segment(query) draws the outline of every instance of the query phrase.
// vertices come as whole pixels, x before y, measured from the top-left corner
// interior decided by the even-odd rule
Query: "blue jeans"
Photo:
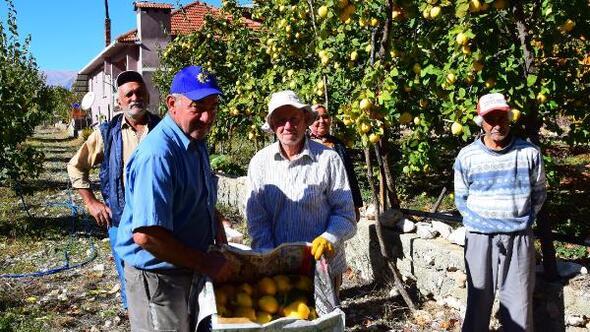
[[[121,287],[120,288],[121,297],[123,309],[127,309],[128,305],[127,304],[127,299],[125,281],[124,274],[123,261],[115,251],[114,248],[117,238],[118,227],[114,226],[110,226],[108,230],[109,239],[110,243],[111,250],[116,268]]]

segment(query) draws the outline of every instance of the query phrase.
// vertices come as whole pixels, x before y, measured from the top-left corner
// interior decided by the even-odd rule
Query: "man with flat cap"
[[[170,93],[166,98],[167,115],[134,152],[127,164],[125,196],[126,203],[119,229],[116,251],[124,260],[129,306],[129,317],[132,331],[168,330],[173,331],[194,331],[198,323],[211,313],[210,308],[198,307],[197,296],[207,276],[220,282],[228,277],[229,265],[222,255],[207,251],[210,246],[223,241],[218,235],[224,233],[216,207],[216,187],[210,167],[205,138],[214,122],[221,93],[214,76],[206,72],[200,66],[188,66],[176,73],[171,84]]]
[[[88,138],[67,165],[67,169],[73,188],[77,189],[85,204],[88,211],[94,218],[99,226],[107,228],[114,260],[121,286],[121,298],[123,307],[127,309],[127,302],[122,261],[113,249],[116,241],[119,223],[125,203],[124,191],[125,179],[125,166],[130,156],[137,146],[156,125],[161,118],[147,111],[149,96],[143,78],[137,71],[124,71],[118,75],[116,80],[117,92],[117,103],[123,113],[114,116],[112,120],[101,124]],[[101,191],[104,203],[97,199],[90,185],[89,176],[90,169],[100,164],[99,176]]]
[[[286,90],[274,93],[271,97],[266,121],[277,137],[278,141],[264,148],[253,157],[249,165],[247,182],[249,194],[246,203],[246,211],[249,233],[252,239],[252,248],[258,250],[267,250],[289,242],[312,242],[312,255],[318,260],[322,255],[328,259],[335,284],[335,289],[339,288],[342,273],[346,270],[346,261],[344,253],[343,242],[353,236],[356,231],[356,220],[353,200],[344,165],[336,151],[305,137],[306,128],[313,123],[315,116],[309,105],[302,103],[293,91]]]

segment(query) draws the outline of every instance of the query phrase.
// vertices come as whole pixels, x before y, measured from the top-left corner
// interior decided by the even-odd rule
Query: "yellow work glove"
[[[313,239],[311,252],[315,259],[319,260],[322,255],[326,256],[327,257],[332,257],[334,254],[334,247],[332,243],[323,237],[322,236],[318,236],[314,240]]]

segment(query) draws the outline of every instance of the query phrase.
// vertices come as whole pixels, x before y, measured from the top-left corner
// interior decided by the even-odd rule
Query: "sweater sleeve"
[[[356,174],[355,173],[353,164],[349,154],[344,144],[337,139],[334,149],[338,154],[342,160],[345,169],[354,203],[355,207],[359,208],[363,206],[362,198]]]
[[[454,171],[454,186],[455,204],[458,210],[465,219],[468,215],[467,201],[469,194],[469,183],[467,177],[466,170],[464,169],[459,156],[456,159],[453,167]]]
[[[541,156],[540,152],[535,155],[535,156],[531,174],[531,184],[532,192],[531,197],[532,207],[535,217],[540,211],[542,206],[546,199],[547,195],[547,190],[546,188],[547,184],[542,154]]]

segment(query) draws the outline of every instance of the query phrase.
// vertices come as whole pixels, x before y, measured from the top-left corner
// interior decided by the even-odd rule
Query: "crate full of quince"
[[[231,279],[223,283],[208,282],[202,293],[209,291],[210,306],[214,307],[212,326],[214,331],[245,331],[249,330],[264,331],[290,330],[295,331],[344,331],[344,314],[337,306],[337,299],[327,263],[323,259],[317,262],[312,258],[308,243],[295,243],[280,246],[269,252],[262,253],[225,246],[221,251],[230,262],[233,270]]]

